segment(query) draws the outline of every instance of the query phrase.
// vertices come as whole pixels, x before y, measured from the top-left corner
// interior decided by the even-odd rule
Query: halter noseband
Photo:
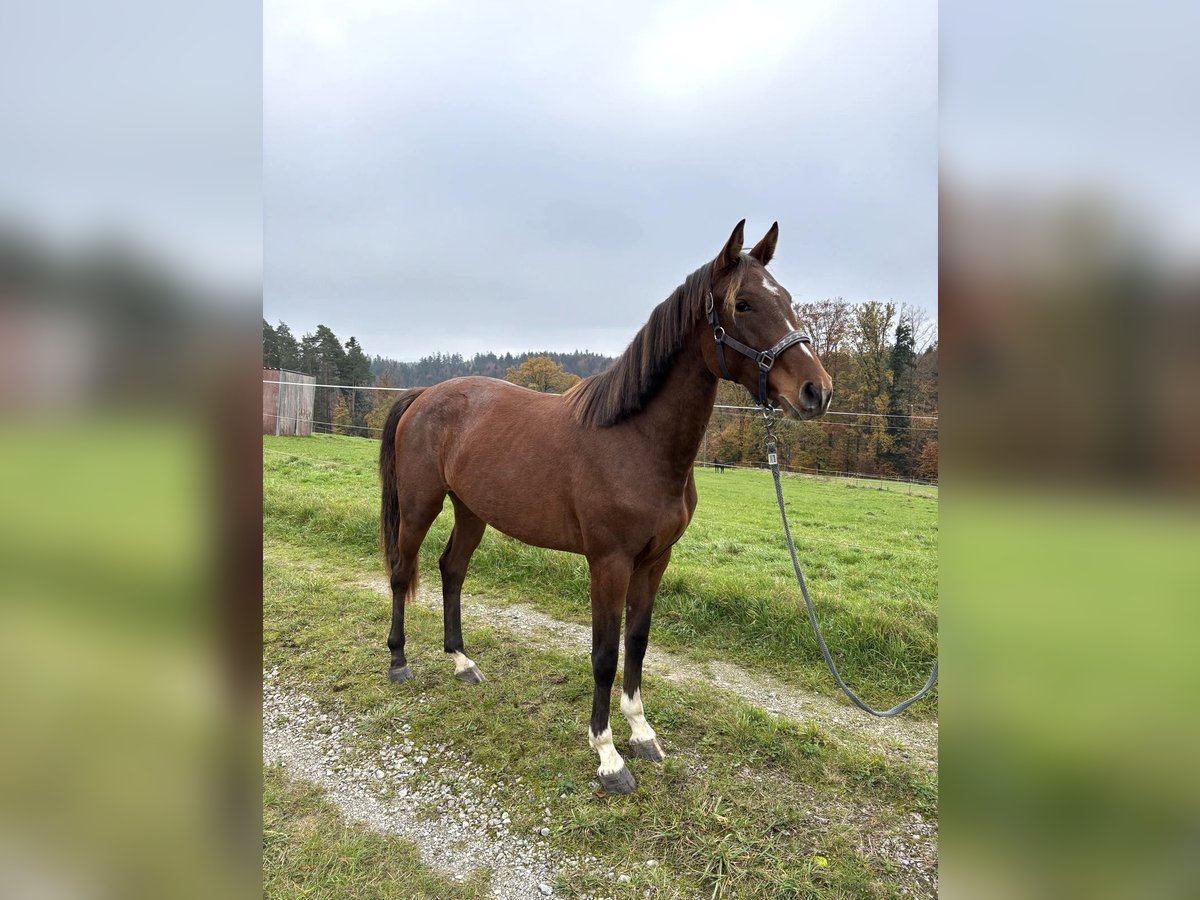
[[[766,409],[771,406],[767,393],[767,384],[768,374],[778,356],[791,345],[802,342],[811,344],[811,338],[806,333],[799,331],[790,331],[768,350],[758,351],[728,335],[722,326],[711,289],[706,296],[706,316],[713,329],[718,361],[723,376],[726,380],[735,381],[727,369],[724,354],[724,346],[727,345],[743,355],[755,360],[759,368],[759,388],[757,402]]]

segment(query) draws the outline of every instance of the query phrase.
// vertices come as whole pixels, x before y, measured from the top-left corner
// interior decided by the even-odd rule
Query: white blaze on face
[[[799,330],[790,308],[785,315],[789,326],[789,330],[793,332]],[[811,359],[816,359],[807,342],[799,342],[797,345],[803,353]]]
[[[599,774],[612,774],[624,768],[625,763],[613,743],[611,728],[607,727],[599,736],[593,735],[589,732],[589,745],[598,752],[600,763],[598,770]]]
[[[638,742],[653,741],[656,737],[656,732],[648,723],[645,716],[639,688],[631,698],[622,693],[620,703],[621,711],[631,726],[631,740]]]
[[[450,654],[455,664],[455,675],[459,674],[474,667],[474,662],[463,653],[457,651]]]
[[[780,289],[777,283],[773,280],[769,274],[764,274],[762,280],[763,287],[772,294],[779,295]],[[785,313],[785,318],[791,332],[799,330],[792,311],[789,307]],[[815,359],[814,353],[806,342],[799,342],[797,345],[806,356],[811,359]]]

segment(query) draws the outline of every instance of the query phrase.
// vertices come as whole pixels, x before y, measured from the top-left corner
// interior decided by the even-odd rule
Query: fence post
[[[275,419],[275,436],[280,436],[280,423],[282,411],[283,377],[281,369],[276,379],[277,399],[277,407]]]

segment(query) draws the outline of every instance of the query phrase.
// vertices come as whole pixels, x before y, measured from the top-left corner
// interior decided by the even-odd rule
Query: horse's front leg
[[[589,732],[589,744],[598,753],[600,762],[598,773],[600,783],[606,791],[624,794],[632,792],[637,784],[614,745],[609,718],[611,694],[618,658],[622,611],[629,586],[632,566],[625,558],[606,558],[588,561],[590,566],[593,631],[592,663],[594,679],[594,697]]]
[[[643,661],[647,649],[652,610],[660,582],[670,559],[671,552],[669,547],[661,556],[634,572],[629,585],[625,634],[625,662],[623,685],[620,707],[631,728],[630,748],[634,756],[657,762],[664,760],[664,753],[655,731],[649,724],[645,716],[641,688]]]

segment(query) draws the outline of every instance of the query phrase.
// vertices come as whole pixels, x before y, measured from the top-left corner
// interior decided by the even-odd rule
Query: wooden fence
[[[263,434],[306,436],[311,435],[316,381],[315,377],[289,371],[263,369]]]

